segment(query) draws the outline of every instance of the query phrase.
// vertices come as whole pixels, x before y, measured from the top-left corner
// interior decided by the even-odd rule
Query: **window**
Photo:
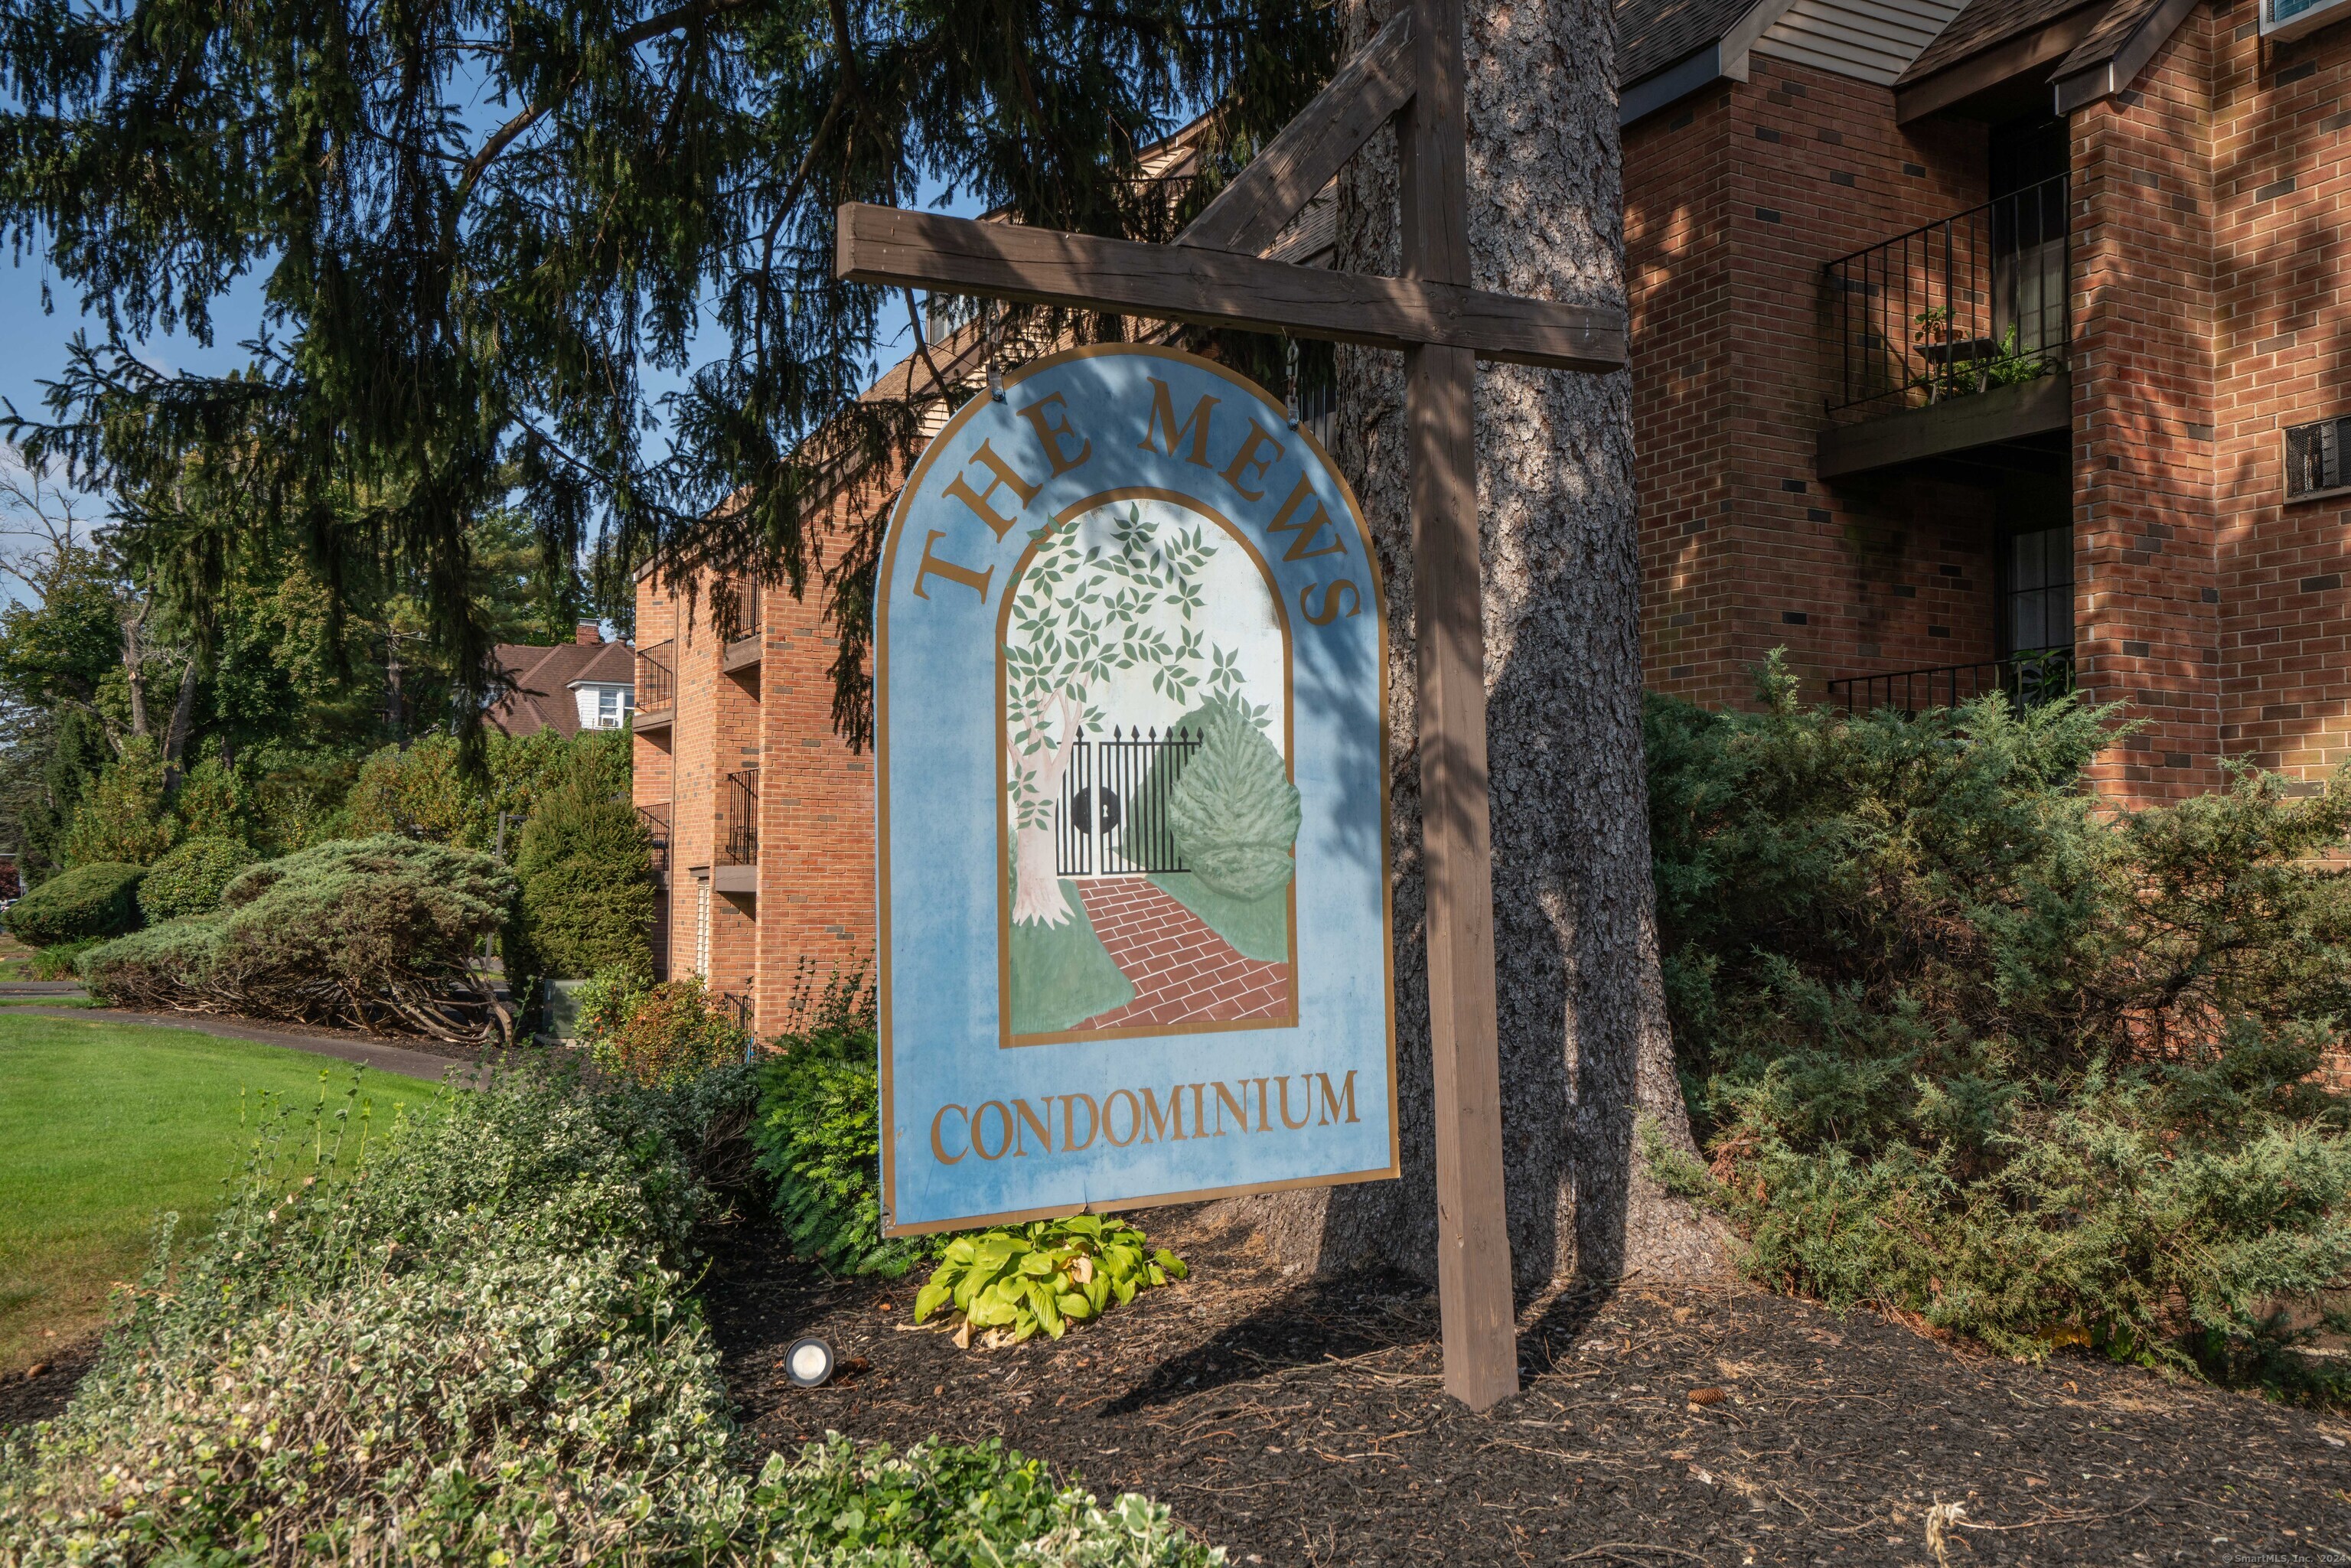
[[[2010,653],[2022,653],[2056,648],[2070,648],[2073,642],[2073,549],[2070,526],[2010,535],[2007,550],[2005,634]]]
[[[2287,427],[2284,434],[2285,499],[2296,501],[2351,487],[2351,476],[2346,476],[2344,458],[2346,445],[2351,445],[2351,418],[2338,418]]]
[[[602,687],[598,692],[596,728],[616,728],[622,726],[624,712],[623,693],[617,687]]]

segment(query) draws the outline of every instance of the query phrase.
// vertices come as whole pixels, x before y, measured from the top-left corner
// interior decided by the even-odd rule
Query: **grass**
[[[178,1211],[189,1236],[202,1233],[225,1196],[224,1179],[240,1168],[265,1098],[311,1105],[323,1092],[340,1098],[351,1070],[296,1051],[170,1029],[0,1014],[0,1377],[19,1370],[100,1324],[112,1282],[135,1278],[147,1259],[160,1214]],[[360,1094],[376,1134],[388,1127],[394,1110],[431,1099],[433,1084],[370,1073]]]
[[[1060,885],[1073,918],[1057,926],[1036,923],[1014,924],[1010,928],[1011,1032],[1016,1035],[1057,1032],[1133,1000],[1134,988],[1113,961],[1092,926],[1074,883],[1064,878]]]

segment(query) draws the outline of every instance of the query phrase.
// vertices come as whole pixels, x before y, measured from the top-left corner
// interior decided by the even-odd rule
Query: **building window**
[[[695,974],[706,979],[709,974],[712,948],[712,887],[708,877],[697,878],[695,892],[695,941],[693,968]]]
[[[2011,654],[2071,647],[2074,640],[2072,529],[2061,528],[2010,535],[2007,550],[2007,587],[2003,631]]]
[[[605,687],[598,691],[597,728],[615,728],[621,727],[624,711],[622,693],[618,688]]]

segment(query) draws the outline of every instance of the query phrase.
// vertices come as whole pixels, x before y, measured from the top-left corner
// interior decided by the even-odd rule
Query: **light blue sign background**
[[[952,419],[921,459],[890,520],[877,583],[876,646],[884,1222],[893,1231],[1395,1175],[1394,1058],[1384,823],[1383,594],[1356,506],[1319,447],[1254,383],[1193,356],[1141,345],[1067,350],[1008,376],[1004,402],[980,396]],[[1003,599],[1036,529],[1082,503],[1138,487],[1176,493],[1231,523],[1268,566],[1290,622],[1292,719],[1290,765],[1303,819],[1295,846],[1295,1027],[1217,1026],[1214,1031],[1007,1045],[1001,1026],[1004,833],[998,637]],[[1178,1090],[1186,1137],[1097,1135],[1083,1148],[1061,1148],[1091,1117],[1070,1095],[1104,1102],[1148,1088],[1164,1103]],[[1158,381],[1179,423],[1213,397],[1204,465],[1151,422]],[[1267,529],[1302,476],[1332,521],[1314,541]],[[1025,506],[977,455],[983,443],[1037,491]],[[1001,535],[950,487],[957,477],[1016,523]],[[1353,1073],[1353,1120],[1332,1113],[1317,1074],[1337,1088]],[[1050,1127],[1050,1149],[1012,1114],[1022,1100]],[[1067,416],[1067,433],[1046,435],[1020,411],[1041,406],[1044,423]],[[1244,1103],[1243,1130],[1217,1099],[1218,1082]],[[980,1141],[994,1158],[969,1147],[970,1114],[988,1103]]]

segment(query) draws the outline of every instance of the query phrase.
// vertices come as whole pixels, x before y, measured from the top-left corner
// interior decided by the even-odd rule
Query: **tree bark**
[[[1639,573],[1628,374],[1604,377],[1481,363],[1476,403],[1508,1225],[1517,1280],[1718,1275],[1727,1257],[1718,1230],[1648,1178],[1640,1157],[1640,1124],[1685,1151],[1693,1146],[1675,1074],[1657,955],[1640,727]],[[1625,293],[1612,13],[1606,0],[1494,0],[1468,16],[1468,234],[1478,287],[1622,308]],[[1402,1180],[1239,1200],[1288,1266],[1325,1270],[1379,1261],[1433,1275],[1437,1245],[1417,767],[1407,431],[1400,357],[1343,347],[1338,351],[1336,456],[1362,500],[1386,571]],[[1340,178],[1340,264],[1350,270],[1394,274],[1399,255],[1394,138],[1384,133]],[[1350,0],[1349,50],[1367,41],[1398,0]]]
[[[1024,825],[1017,828],[1012,922],[1059,926],[1073,918],[1058,877],[1058,842],[1050,817],[1044,825]],[[1081,706],[1059,692],[1046,696],[1028,716],[1034,732],[1042,737],[1054,716],[1061,721],[1058,740],[1049,739],[1033,752],[1015,752],[1016,767],[1033,799],[1051,802],[1059,797],[1070,753],[1083,717]]]
[[[192,727],[193,704],[198,682],[198,658],[192,648],[183,670],[163,747],[164,789],[167,795],[176,791],[181,773],[180,764]]]
[[[144,738],[150,732],[146,701],[147,690],[144,664],[146,651],[143,642],[143,629],[152,605],[152,598],[141,598],[136,614],[123,620],[123,661],[129,692],[132,736]]]

